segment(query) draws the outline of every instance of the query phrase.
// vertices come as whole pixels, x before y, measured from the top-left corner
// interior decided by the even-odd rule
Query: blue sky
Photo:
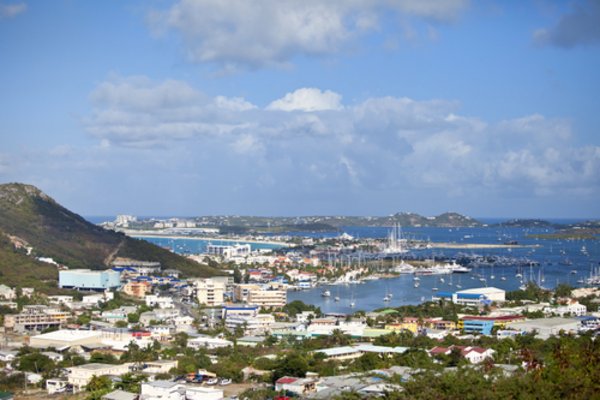
[[[0,182],[20,181],[36,185],[63,204],[81,214],[194,215],[231,214],[264,215],[385,215],[405,210],[432,216],[449,210],[480,217],[600,217],[600,100],[600,3],[593,1],[473,1],[461,0],[233,1],[205,0],[102,2],[0,0]]]

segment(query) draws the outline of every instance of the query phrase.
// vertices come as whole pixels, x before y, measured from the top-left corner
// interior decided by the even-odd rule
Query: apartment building
[[[204,279],[202,280],[198,280],[194,282],[197,299],[199,304],[202,304],[210,306],[219,306],[223,304],[224,299],[225,285],[221,282],[211,279]]]

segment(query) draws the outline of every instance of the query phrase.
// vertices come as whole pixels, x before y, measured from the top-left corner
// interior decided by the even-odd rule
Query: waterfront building
[[[225,285],[221,282],[211,279],[204,279],[202,280],[196,280],[194,283],[194,287],[196,292],[196,296],[199,304],[211,306],[219,306],[223,304],[224,293],[225,289]]]
[[[104,290],[116,288],[120,287],[120,273],[113,270],[94,271],[87,269],[76,269],[74,270],[69,270],[59,271],[59,287],[63,288],[85,290]]]
[[[456,304],[468,306],[474,306],[476,307],[493,303],[491,302],[502,303],[505,301],[505,292],[504,290],[492,287],[487,287],[483,288],[476,288],[463,290],[455,292],[437,292],[432,298],[433,301],[444,300],[449,300]]]

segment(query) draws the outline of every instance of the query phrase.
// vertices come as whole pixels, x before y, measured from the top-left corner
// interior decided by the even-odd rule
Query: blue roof
[[[469,293],[457,293],[457,298],[462,299],[479,299],[483,297],[485,298],[485,296],[481,294]]]
[[[454,295],[453,294],[452,292],[448,292],[442,291],[443,292],[438,292],[436,295],[436,297],[445,297],[450,298]]]

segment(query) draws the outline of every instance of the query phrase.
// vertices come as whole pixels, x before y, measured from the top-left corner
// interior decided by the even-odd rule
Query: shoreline
[[[495,244],[471,243],[472,244],[460,243],[447,243],[441,242],[437,243],[433,242],[429,244],[429,248],[436,248],[459,249],[493,249],[516,248],[533,248],[542,247],[538,244],[526,245]]]
[[[135,238],[153,238],[176,239],[184,239],[191,240],[208,241],[206,242],[215,241],[237,243],[264,244],[276,246],[289,247],[293,247],[294,245],[289,243],[274,241],[267,241],[252,239],[243,239],[239,238],[237,239],[219,238],[199,236],[191,236],[171,234],[164,235],[162,234],[154,234],[150,233],[138,234],[133,234],[128,232],[124,232],[127,236]]]

